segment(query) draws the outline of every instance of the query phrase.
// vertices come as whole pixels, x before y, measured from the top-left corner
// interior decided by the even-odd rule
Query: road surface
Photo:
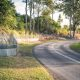
[[[75,52],[71,50],[70,50],[68,46],[72,43],[76,41],[65,41],[63,42],[51,42],[36,46],[34,49],[34,53],[38,60],[46,67],[48,68],[46,69],[49,69],[53,74],[54,75],[56,76],[57,80],[80,80],[80,54]]]

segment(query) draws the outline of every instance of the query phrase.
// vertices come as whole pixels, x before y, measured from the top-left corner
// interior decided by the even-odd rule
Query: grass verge
[[[0,57],[0,80],[54,80],[51,78],[53,77],[49,75],[49,73],[44,69],[46,68],[43,68],[40,64],[34,57],[32,54],[32,48],[36,45],[38,44],[36,43],[37,44],[30,43],[28,44],[20,44],[19,47],[18,56],[12,57]]]
[[[79,53],[80,53],[80,41],[79,43],[75,43],[70,46],[71,49]]]

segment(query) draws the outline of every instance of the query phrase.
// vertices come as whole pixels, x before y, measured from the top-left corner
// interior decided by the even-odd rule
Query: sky
[[[14,2],[15,8],[17,12],[17,13],[24,14],[25,14],[25,3],[21,1],[24,1],[22,0],[11,0]],[[69,20],[67,18],[66,20],[63,14],[63,12],[55,12],[53,16],[53,18],[56,22],[58,20],[59,14],[61,14],[63,19],[63,22],[61,23],[62,27],[64,25],[69,25]],[[28,11],[28,13],[29,13],[29,12]]]
[[[21,14],[25,14],[25,3],[22,2],[22,0],[12,0],[14,3],[16,11]],[[55,13],[54,16],[53,16],[56,21],[57,21],[57,19],[60,13]]]
[[[25,14],[25,4],[26,3],[22,2],[22,0],[12,0],[14,3],[16,11],[21,14]],[[54,18],[56,18],[57,21],[57,18],[59,15],[59,13],[57,13],[53,15],[57,17]]]
[[[14,3],[16,11],[21,14],[25,14],[25,4],[26,3],[22,2],[22,0],[12,0]]]

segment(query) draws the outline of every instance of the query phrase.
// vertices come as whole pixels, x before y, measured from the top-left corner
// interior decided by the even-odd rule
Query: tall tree
[[[80,12],[80,0],[62,0],[63,2],[63,10],[65,14],[69,17],[70,17],[70,27],[72,23],[73,34],[73,38],[75,36],[75,32],[77,27],[80,23],[80,14],[79,16]]]
[[[52,14],[52,19],[53,19],[53,12],[54,12],[54,0],[28,0],[29,11],[30,10],[30,31],[34,30],[34,27],[35,27],[35,29],[37,29],[37,32],[39,33],[41,28],[40,28],[42,24],[43,20],[44,20],[44,21],[46,24],[45,25],[46,27],[51,27],[50,23],[51,24],[50,21],[51,20],[51,23],[52,21],[50,17],[51,14]],[[35,17],[36,14],[36,17]],[[46,20],[46,19],[48,19]],[[44,17],[45,17],[45,18]],[[44,18],[44,19],[43,19]],[[48,22],[49,21],[49,22]],[[53,27],[53,26],[52,26]]]
[[[25,35],[27,32],[27,10],[28,4],[28,0],[26,0],[26,8],[25,9],[26,13],[25,17],[26,15],[26,20],[25,31]]]
[[[53,15],[55,7],[55,1],[53,0],[46,0],[48,1],[45,0],[45,2],[46,6],[50,8],[51,10],[52,18],[53,20]]]

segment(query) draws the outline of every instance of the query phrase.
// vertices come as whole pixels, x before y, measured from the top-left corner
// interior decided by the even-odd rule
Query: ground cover
[[[79,43],[75,43],[70,46],[71,49],[79,53],[80,53],[80,41]]]
[[[0,80],[53,80],[49,73],[48,73],[44,67],[42,67],[42,66],[34,57],[32,53],[32,48],[36,45],[41,43],[25,43],[27,44],[22,43],[24,44],[19,44],[18,47],[18,52],[17,56],[11,57],[0,57]]]

